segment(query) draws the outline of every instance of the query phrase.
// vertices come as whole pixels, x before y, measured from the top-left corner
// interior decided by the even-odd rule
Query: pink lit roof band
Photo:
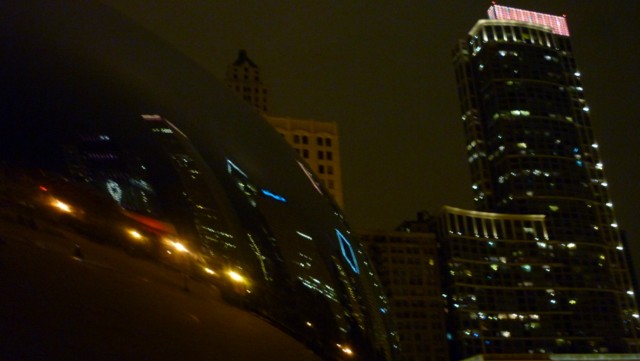
[[[553,33],[565,36],[569,36],[569,32],[566,20],[566,18],[562,16],[558,16],[536,12],[514,8],[497,5],[492,5],[488,10],[489,19],[502,20],[510,20],[521,21],[549,27],[552,29]]]

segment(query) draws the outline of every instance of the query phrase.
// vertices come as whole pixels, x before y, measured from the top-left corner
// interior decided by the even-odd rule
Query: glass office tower
[[[555,341],[532,352],[622,352],[637,351],[638,313],[623,244],[615,218],[597,142],[592,131],[589,107],[586,102],[580,72],[573,54],[566,18],[495,5],[489,8],[489,19],[478,21],[454,50],[454,61],[474,194],[477,210],[486,212],[544,215],[549,238],[558,242],[543,251],[548,263],[558,265],[549,271],[541,268],[530,272],[549,273],[524,287],[540,289],[544,294],[548,284],[554,284],[556,318],[541,326],[547,330],[547,337],[555,337]],[[508,337],[513,342],[528,340],[534,336]],[[528,300],[537,303],[543,299]]]

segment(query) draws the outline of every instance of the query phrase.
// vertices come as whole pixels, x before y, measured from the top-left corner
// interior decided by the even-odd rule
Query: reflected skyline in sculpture
[[[7,172],[29,180],[23,201],[40,217],[58,221],[97,240],[173,267],[189,277],[213,282],[226,298],[266,317],[322,356],[329,358],[344,356],[370,360],[390,359],[395,352],[395,335],[386,316],[387,303],[361,245],[354,239],[341,212],[294,152],[266,122],[191,61],[106,7],[86,4],[35,3],[3,5],[2,93],[0,158]],[[58,209],[69,209],[65,217],[53,214],[37,197],[54,197]]]

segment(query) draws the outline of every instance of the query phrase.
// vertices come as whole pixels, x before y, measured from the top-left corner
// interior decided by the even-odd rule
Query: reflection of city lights
[[[107,190],[114,200],[118,202],[119,203],[121,203],[123,195],[123,191],[118,183],[110,179],[106,181],[105,186]]]
[[[342,351],[344,353],[349,356],[352,356],[353,354],[353,350],[349,347],[345,345],[344,346],[340,344],[336,344]]]
[[[359,273],[359,269],[356,257],[352,247],[350,243],[346,237],[337,229],[335,229],[342,253],[344,258],[355,273]]]
[[[52,206],[62,211],[67,213],[71,213],[72,211],[71,206],[59,200],[56,199],[52,201]]]
[[[209,274],[213,275],[217,274],[214,271],[206,267],[204,267],[204,271]]]
[[[182,243],[178,242],[172,242],[172,246],[177,250],[181,252],[188,252],[188,250]]]
[[[266,189],[261,189],[261,191],[264,195],[276,200],[280,202],[286,203],[288,201],[283,196],[276,194]]]
[[[239,283],[243,283],[245,282],[245,278],[243,276],[236,272],[232,270],[228,270],[227,274],[231,279],[232,280]]]
[[[135,230],[128,230],[128,234],[133,238],[139,240],[143,238],[142,234]]]

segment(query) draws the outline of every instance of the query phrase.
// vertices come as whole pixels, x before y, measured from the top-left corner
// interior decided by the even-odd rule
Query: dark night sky
[[[263,78],[270,89],[271,114],[338,122],[340,133],[346,216],[355,229],[391,229],[420,210],[436,213],[445,204],[465,208],[473,207],[453,69],[450,53],[457,39],[462,38],[478,19],[485,18],[490,1],[451,0],[389,1],[299,1],[155,0],[104,0],[167,40],[219,78],[223,77],[227,65],[235,59],[238,49],[246,49],[250,57],[261,67]],[[498,4],[567,16],[577,62],[582,73],[586,94],[619,222],[634,243],[640,232],[635,213],[636,205],[640,204],[639,180],[640,128],[636,124],[640,108],[637,88],[640,83],[640,21],[640,1],[547,0],[529,1],[504,0]]]

